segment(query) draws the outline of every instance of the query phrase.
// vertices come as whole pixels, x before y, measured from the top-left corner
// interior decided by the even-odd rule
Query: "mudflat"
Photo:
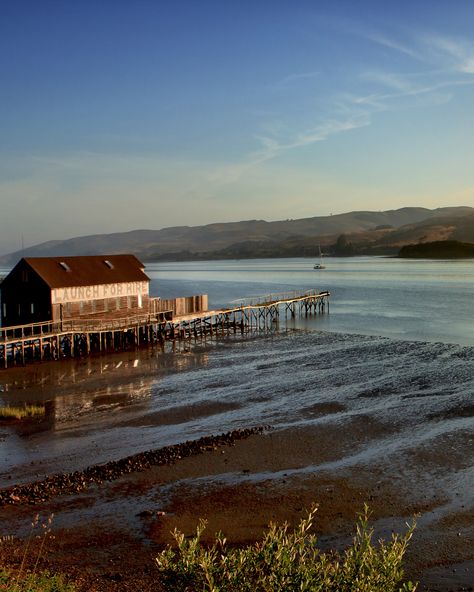
[[[202,541],[211,541],[217,531],[223,532],[231,544],[246,544],[258,539],[271,521],[296,525],[310,507],[319,505],[314,527],[323,549],[342,549],[350,542],[356,517],[366,501],[370,505],[376,537],[389,538],[392,531],[401,532],[416,514],[418,525],[407,556],[407,576],[422,581],[422,589],[441,591],[473,590],[474,510],[472,506],[445,511],[447,500],[437,490],[413,491],[408,481],[404,489],[395,473],[400,468],[379,466],[332,470],[330,461],[346,451],[352,439],[369,438],[381,427],[368,424],[347,426],[343,433],[306,429],[271,430],[227,443],[219,439],[195,455],[171,460],[169,464],[136,470],[100,484],[81,487],[77,493],[62,493],[60,488],[46,500],[32,504],[24,500],[6,504],[0,510],[2,535],[22,533],[26,537],[32,517],[39,512],[45,521],[50,514],[54,514],[51,532],[41,564],[68,574],[79,583],[79,589],[100,590],[157,589],[153,558],[159,550],[174,542],[171,533],[176,527],[187,536],[192,536],[200,517],[209,523]],[[20,543],[8,558],[13,564],[21,560],[23,547]]]
[[[392,532],[402,532],[415,515],[418,524],[406,557],[407,578],[421,581],[421,590],[461,592],[474,589],[474,499],[471,486],[474,447],[470,390],[470,352],[465,349],[357,338],[292,336],[272,341],[273,365],[261,342],[239,344],[238,353],[227,347],[165,355],[168,365],[146,353],[90,361],[74,367],[74,375],[60,364],[5,375],[9,400],[53,401],[54,413],[36,423],[1,424],[2,451],[0,535],[27,538],[36,512],[45,520],[54,512],[50,535],[41,558],[41,566],[64,572],[77,582],[80,590],[159,590],[153,557],[173,540],[171,532],[175,527],[191,537],[200,518],[208,521],[203,541],[209,541],[221,530],[231,544],[245,544],[258,539],[271,521],[297,523],[315,503],[318,507],[314,528],[323,549],[344,549],[352,539],[356,517],[366,502],[370,507],[376,537],[389,538]],[[168,447],[175,451],[161,464],[127,462],[129,458]],[[7,541],[0,546],[6,562],[21,563],[24,542]],[[83,478],[109,462],[127,468],[96,479]],[[230,428],[241,436],[209,438],[202,447],[194,444],[204,436],[218,436]],[[22,497],[14,487],[34,483],[34,495]],[[66,476],[51,489],[41,489],[51,475]],[[286,363],[289,342],[294,350],[283,373],[275,374],[275,368]],[[71,473],[77,476],[74,487],[61,487]],[[324,353],[324,363],[313,361],[319,346]],[[436,354],[442,355],[443,367],[436,376]],[[396,368],[401,356],[406,356],[402,374]],[[181,453],[178,445],[195,449],[193,454]],[[440,382],[449,374],[449,390]],[[277,365],[279,353],[286,359]],[[311,357],[306,353],[311,338]],[[265,424],[263,431],[252,429]]]

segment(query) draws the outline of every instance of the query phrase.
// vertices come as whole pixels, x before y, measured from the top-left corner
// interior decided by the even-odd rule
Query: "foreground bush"
[[[389,542],[379,541],[376,547],[372,544],[373,531],[368,524],[369,511],[366,505],[364,511],[358,518],[353,545],[343,553],[323,553],[317,548],[317,537],[309,532],[313,524],[316,509],[312,510],[294,531],[289,531],[288,525],[278,526],[272,523],[261,541],[243,548],[228,548],[225,540],[220,534],[211,547],[203,547],[200,541],[206,522],[200,521],[194,538],[187,540],[183,534],[175,530],[173,535],[177,543],[176,551],[170,547],[158,555],[156,561],[162,581],[169,590],[180,592],[206,591],[213,592],[337,592],[403,592],[416,590],[416,586],[409,582],[403,583],[402,560],[414,530],[414,523],[403,536],[394,534]]]

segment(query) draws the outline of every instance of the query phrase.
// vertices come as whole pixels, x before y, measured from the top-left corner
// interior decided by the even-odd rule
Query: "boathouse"
[[[144,264],[131,254],[113,255],[61,257],[32,257],[22,258],[0,284],[1,298],[1,319],[3,327],[23,325],[47,321],[55,322],[75,319],[112,319],[126,316],[148,314],[153,300],[149,298],[149,278],[144,271]]]

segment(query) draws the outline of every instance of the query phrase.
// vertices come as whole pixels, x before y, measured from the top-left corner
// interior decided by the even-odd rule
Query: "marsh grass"
[[[13,581],[11,572],[0,567],[0,590],[3,592],[74,592],[74,586],[66,582],[63,576],[44,572],[37,574],[27,574],[19,581]]]
[[[74,592],[74,586],[66,581],[62,575],[51,574],[47,571],[39,571],[40,562],[43,558],[46,548],[46,543],[49,536],[53,518],[53,514],[49,515],[47,519],[41,520],[38,513],[32,522],[29,535],[21,552],[21,559],[19,567],[15,569],[6,565],[6,558],[16,553],[16,539],[9,535],[0,537],[0,591],[7,592]]]
[[[40,417],[45,415],[45,410],[44,406],[40,405],[25,405],[23,406],[0,406],[0,420],[19,419],[17,420]]]
[[[188,540],[176,529],[173,534],[177,545],[176,550],[169,546],[157,556],[156,561],[161,580],[170,591],[177,592],[205,591],[212,592],[401,592],[415,591],[417,585],[410,582],[403,582],[404,574],[402,561],[415,527],[414,521],[403,536],[393,534],[389,542],[381,540],[373,544],[373,529],[369,527],[369,511],[366,505],[358,518],[352,546],[343,553],[324,553],[319,550],[316,536],[310,533],[315,518],[316,508],[312,509],[295,530],[291,531],[286,523],[282,527],[272,523],[260,542],[241,548],[229,548],[225,539],[219,534],[212,546],[204,547],[200,541],[205,525],[204,520],[199,522],[195,536]]]

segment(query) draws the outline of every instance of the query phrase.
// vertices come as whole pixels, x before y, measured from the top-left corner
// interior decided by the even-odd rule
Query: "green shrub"
[[[64,576],[58,575],[53,575],[48,572],[44,572],[39,574],[26,574],[20,577],[12,572],[0,567],[0,590],[6,592],[74,592],[74,586],[65,582]]]
[[[188,540],[177,530],[172,532],[177,544],[176,550],[169,546],[157,556],[156,561],[162,583],[174,592],[193,592],[198,591],[221,592],[405,592],[417,590],[412,582],[403,583],[402,561],[415,526],[413,522],[404,536],[394,534],[389,542],[379,541],[375,547],[372,542],[373,530],[368,526],[369,511],[366,505],[364,511],[359,515],[353,545],[343,553],[323,553],[317,548],[317,537],[309,532],[313,524],[316,509],[311,510],[294,531],[289,530],[288,523],[280,527],[272,523],[261,541],[243,548],[229,548],[223,535],[218,535],[214,544],[208,547],[202,546],[200,540],[206,524],[201,520],[197,528],[196,536]]]

